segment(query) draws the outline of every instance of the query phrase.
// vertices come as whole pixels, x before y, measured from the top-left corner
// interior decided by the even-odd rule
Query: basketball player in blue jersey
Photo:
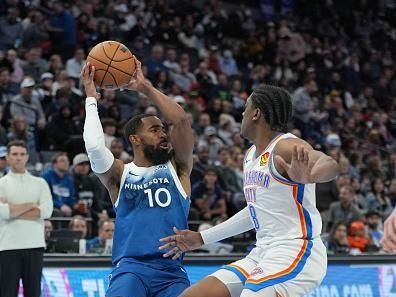
[[[105,297],[163,297],[178,296],[189,285],[189,281],[180,261],[164,258],[163,252],[159,250],[159,239],[169,234],[174,226],[184,229],[188,227],[187,220],[189,211],[191,186],[189,177],[193,161],[192,155],[194,140],[189,121],[183,109],[170,98],[162,93],[145,80],[141,68],[141,63],[136,59],[136,71],[130,83],[126,88],[143,93],[154,102],[163,116],[171,125],[169,132],[158,117],[150,115],[136,115],[125,124],[125,136],[132,145],[134,153],[134,161],[125,165],[122,161],[114,158],[112,154],[105,146],[104,136],[97,109],[98,96],[93,80],[95,68],[88,63],[83,68],[80,76],[86,92],[86,116],[83,134],[86,148],[93,170],[108,190],[116,212],[112,257],[113,268]]]
[[[202,232],[195,232],[187,230],[174,230],[176,234],[163,239],[164,244],[160,249],[169,249],[166,257],[178,258],[183,252],[245,232],[252,229],[256,230],[256,246],[245,258],[225,266],[185,291],[181,296],[186,297],[296,297],[304,295],[321,283],[326,272],[327,264],[326,249],[320,238],[322,224],[320,214],[316,208],[315,183],[333,180],[339,172],[339,166],[332,158],[319,151],[314,150],[308,143],[285,131],[292,112],[291,96],[283,89],[267,85],[254,90],[247,101],[241,125],[241,135],[254,143],[246,153],[244,164],[244,190],[247,206],[225,222]]]

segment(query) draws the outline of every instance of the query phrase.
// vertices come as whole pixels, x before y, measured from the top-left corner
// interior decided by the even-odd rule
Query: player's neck
[[[149,160],[142,155],[138,153],[136,153],[134,157],[133,162],[136,166],[141,167],[150,167],[154,165],[153,162]]]
[[[279,131],[267,130],[269,131],[258,133],[254,142],[254,146],[255,144],[257,154],[260,154],[266,149],[273,139],[277,137],[280,133]]]

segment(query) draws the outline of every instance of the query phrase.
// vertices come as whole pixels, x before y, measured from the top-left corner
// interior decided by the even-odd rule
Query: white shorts
[[[326,273],[327,267],[327,258],[326,249],[321,239],[319,238],[310,241],[302,240],[285,241],[263,247],[256,247],[244,258],[225,266],[211,275],[217,278],[225,284],[228,288],[232,297],[240,296],[243,290],[242,296],[269,296],[294,297],[303,296],[320,284]]]

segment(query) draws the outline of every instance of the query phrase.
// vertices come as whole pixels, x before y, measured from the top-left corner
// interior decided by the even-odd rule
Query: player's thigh
[[[189,286],[189,282],[187,280],[185,281],[181,280],[173,283],[165,288],[163,288],[155,294],[155,297],[171,297],[169,296],[175,297],[180,296],[182,292],[186,290]]]
[[[190,287],[183,292],[179,297],[231,297],[229,290],[225,284],[217,278],[213,276],[208,276],[196,284]],[[231,272],[227,271],[228,273],[232,274]],[[241,288],[243,287],[241,283]]]
[[[147,290],[142,281],[139,277],[132,273],[124,272],[122,273],[118,273],[112,276],[110,281],[109,286],[106,292],[106,297],[144,297],[148,296]]]

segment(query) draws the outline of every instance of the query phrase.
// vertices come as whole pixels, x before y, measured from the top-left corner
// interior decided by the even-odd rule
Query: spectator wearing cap
[[[374,210],[369,210],[366,214],[365,216],[366,220],[365,233],[366,231],[366,237],[369,241],[371,245],[373,245],[379,249],[381,246],[380,241],[382,237],[383,233],[381,217],[380,213]]]
[[[5,146],[0,146],[0,178],[7,174],[9,170],[8,165],[7,158],[6,160],[7,152],[7,147]]]
[[[72,168],[72,175],[74,183],[77,200],[77,204],[76,213],[86,217],[90,217],[97,221],[98,221],[99,215],[108,217],[106,211],[102,212],[102,207],[98,198],[100,194],[100,189],[97,188],[95,182],[89,177],[90,169],[90,163],[88,157],[85,153],[81,153],[76,155],[73,159]]]
[[[40,82],[37,87],[33,91],[33,96],[37,98],[41,102],[44,112],[47,113],[53,98],[52,93],[52,89],[54,81],[54,75],[50,72],[44,72],[40,77]]]
[[[213,126],[207,126],[204,131],[204,133],[200,138],[198,141],[198,146],[206,146],[209,150],[209,159],[212,164],[217,158],[219,149],[224,146],[224,144],[222,140],[217,136],[217,131],[215,127]]]
[[[192,190],[191,197],[193,205],[196,209],[200,215],[200,218],[204,220],[210,220],[216,217],[221,216],[227,217],[227,210],[225,194],[221,188],[218,182],[218,174],[215,168],[210,167],[205,170],[203,180],[200,181],[192,186]]]
[[[335,222],[340,221],[349,222],[360,219],[362,217],[362,213],[354,203],[354,192],[353,188],[349,185],[345,185],[340,188],[339,193],[339,201],[333,202],[330,206],[329,210],[329,214],[328,229],[330,229]]]
[[[331,133],[326,136],[325,145],[325,147],[327,150],[331,148],[340,148],[342,144],[341,140],[338,134],[334,133]]]
[[[53,201],[54,203],[54,211],[53,216],[63,216],[68,217],[72,216],[74,210],[77,206],[77,202],[74,184],[72,177],[69,173],[70,165],[68,155],[64,152],[60,152],[55,154],[52,160],[52,167],[50,168],[41,175],[46,180],[50,187]]]
[[[37,128],[41,129],[45,127],[46,121],[42,106],[39,100],[35,99],[32,95],[35,82],[32,77],[25,77],[21,84],[21,90],[19,94],[12,98],[9,107],[11,115],[25,115],[30,131],[35,132]]]

